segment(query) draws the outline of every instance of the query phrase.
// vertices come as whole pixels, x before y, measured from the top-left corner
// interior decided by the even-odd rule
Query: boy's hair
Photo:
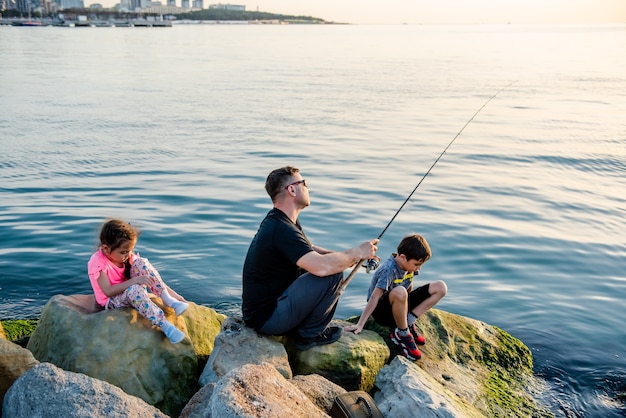
[[[407,260],[411,260],[411,259],[422,262],[426,262],[431,258],[432,254],[430,247],[425,238],[418,234],[411,234],[404,237],[399,244],[397,248],[398,254],[404,254]]]
[[[300,171],[298,168],[291,166],[286,166],[281,168],[273,170],[268,176],[265,184],[265,188],[272,201],[275,202],[276,198],[280,192],[282,192],[287,185],[290,178]]]

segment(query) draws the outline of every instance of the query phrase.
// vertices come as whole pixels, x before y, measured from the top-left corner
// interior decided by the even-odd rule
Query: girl
[[[106,309],[125,307],[132,307],[153,324],[159,327],[174,345],[184,340],[185,334],[174,325],[165,319],[163,311],[150,299],[147,288],[162,299],[165,305],[172,307],[177,315],[181,314],[189,307],[185,299],[166,286],[158,273],[146,259],[133,252],[140,231],[123,220],[113,219],[106,222],[101,229],[99,249],[91,257],[88,263],[88,273],[97,303]]]

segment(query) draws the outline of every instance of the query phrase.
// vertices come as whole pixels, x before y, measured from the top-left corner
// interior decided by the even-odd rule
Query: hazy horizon
[[[464,0],[441,0],[437,2],[422,0],[392,0],[384,3],[371,0],[254,0],[237,0],[229,2],[205,0],[204,7],[218,3],[245,5],[247,11],[256,11],[299,16],[310,16],[333,22],[365,24],[552,24],[619,23],[626,23],[626,0],[527,0],[523,2],[515,0],[475,0],[471,2]],[[86,7],[93,3],[99,3],[106,7],[113,7],[120,0],[85,0]],[[181,0],[176,0],[176,5],[181,6]],[[162,4],[166,4],[166,0],[162,0]]]

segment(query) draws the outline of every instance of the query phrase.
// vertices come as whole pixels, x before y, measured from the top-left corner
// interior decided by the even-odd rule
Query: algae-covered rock
[[[200,368],[205,364],[213,350],[214,346],[214,340],[220,331],[222,323],[226,318],[226,316],[217,312],[213,309],[190,302],[188,309],[182,316],[186,324],[186,327],[198,360]]]
[[[547,409],[537,403],[532,394],[537,384],[532,373],[532,355],[529,349],[519,340],[497,327],[469,318],[449,313],[436,309],[431,309],[417,320],[417,326],[426,339],[426,345],[419,347],[423,357],[415,363],[440,384],[471,404],[487,416],[549,416]],[[364,328],[373,330],[383,337],[392,350],[392,357],[398,354],[398,350],[388,337],[389,329],[378,325],[370,318]],[[356,322],[359,318],[351,318],[349,322]]]
[[[33,332],[27,347],[39,361],[51,363],[67,371],[78,372],[110,383],[156,407],[169,415],[177,416],[196,390],[197,361],[193,346],[188,338],[174,346],[159,329],[152,327],[149,321],[139,315],[136,310],[128,308],[94,311],[93,295],[78,295],[70,296],[56,295],[44,306],[37,329]],[[184,331],[185,323],[182,317],[176,318],[171,308],[165,308],[166,317]],[[154,302],[163,307],[161,300],[157,298]]]
[[[291,341],[286,342],[294,374],[301,375],[316,373],[348,390],[360,390],[369,391],[373,389],[377,373],[389,359],[390,351],[382,338],[374,332],[365,330],[357,335],[350,332],[344,332],[339,340],[332,344],[316,346],[304,351],[296,350]],[[334,320],[331,325],[344,327],[351,324],[347,322]]]
[[[375,400],[383,415],[389,417],[409,417],[432,418],[444,417],[455,418],[480,418],[484,416],[479,410],[451,391],[440,384],[424,370],[403,356],[397,356],[380,371],[376,380],[376,386],[379,390],[375,394]]]
[[[38,323],[38,319],[19,319],[17,320],[9,320],[0,322],[0,338],[17,343],[24,346],[27,344],[21,344],[21,340],[29,337],[36,328]]]

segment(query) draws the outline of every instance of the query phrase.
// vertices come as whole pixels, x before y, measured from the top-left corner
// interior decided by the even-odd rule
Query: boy
[[[400,347],[404,356],[411,360],[417,360],[421,358],[421,353],[416,346],[425,344],[424,337],[417,332],[415,322],[419,316],[427,311],[446,295],[448,286],[442,281],[428,283],[413,290],[413,275],[418,275],[421,267],[432,255],[428,242],[419,234],[410,234],[402,239],[397,248],[398,253],[390,256],[376,271],[372,279],[368,293],[368,301],[356,325],[346,327],[344,331],[351,331],[357,334],[361,332],[370,314],[380,325],[392,327],[393,331],[389,334],[393,342]]]

